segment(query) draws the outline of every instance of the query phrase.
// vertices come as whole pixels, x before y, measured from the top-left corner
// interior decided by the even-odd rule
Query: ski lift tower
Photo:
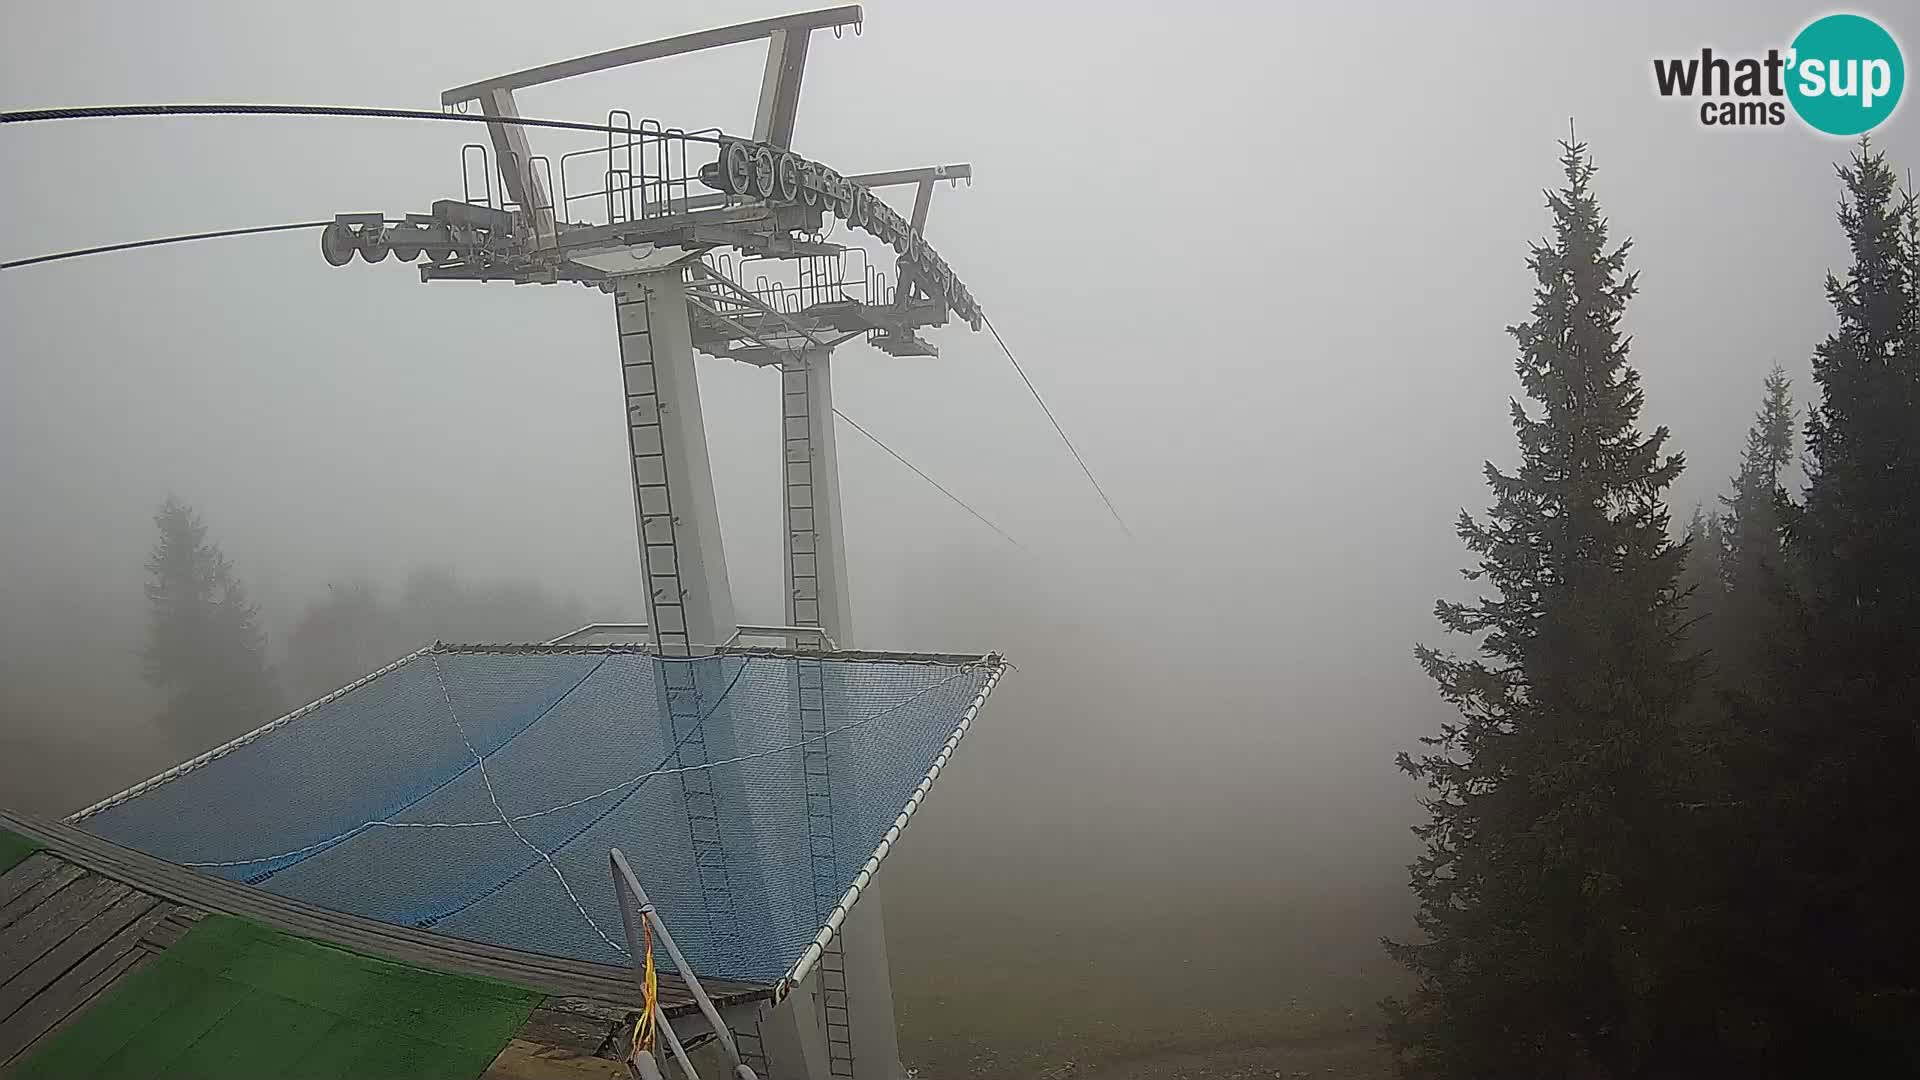
[[[836,650],[855,641],[848,602],[830,375],[832,349],[856,336],[899,358],[938,355],[920,331],[957,319],[978,332],[984,316],[968,290],[923,236],[935,183],[971,178],[967,164],[845,175],[792,150],[801,86],[814,31],[860,29],[861,7],[844,6],[704,31],[552,63],[455,87],[442,94],[442,107],[488,117],[489,142],[463,148],[463,194],[396,221],[377,214],[340,214],[321,238],[328,262],[419,261],[420,280],[583,284],[612,294],[625,392],[629,457],[650,635],[662,656],[693,656],[752,637],[782,636],[797,650]],[[715,502],[694,359],[696,352],[779,370],[784,475],[786,627],[740,627],[735,617]],[[769,46],[751,137],[669,128],[616,108],[595,145],[553,156],[533,152],[529,126],[519,125],[515,91],[662,58],[763,39]],[[817,973],[762,1020],[767,1062],[774,1076],[892,1080],[901,1075],[880,900],[869,884],[860,903],[822,952]],[[865,248],[830,241],[829,218],[876,238],[896,255],[892,274],[869,264]],[[822,684],[802,664],[796,689],[803,730],[823,730]],[[832,798],[823,753],[805,763],[808,804]],[[809,837],[817,882],[837,843],[830,825]],[[913,206],[904,216],[873,193],[889,186],[913,188]],[[689,818],[697,864],[723,839]],[[708,801],[747,797],[711,779]],[[668,708],[697,688],[668,684]],[[826,878],[822,909],[840,899]]]

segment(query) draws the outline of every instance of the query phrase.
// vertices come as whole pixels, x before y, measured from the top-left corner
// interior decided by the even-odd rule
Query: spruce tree
[[[1753,677],[1768,643],[1776,637],[1781,626],[1777,615],[1784,599],[1786,567],[1782,555],[1783,511],[1788,507],[1784,480],[1793,459],[1793,409],[1788,378],[1777,364],[1766,379],[1763,403],[1750,430],[1738,472],[1732,479],[1732,495],[1720,497],[1724,512],[1715,523],[1722,540],[1724,596],[1720,603],[1716,639],[1720,647],[1715,665],[1726,685],[1738,692],[1753,693]]]
[[[1420,646],[1417,659],[1461,715],[1399,766],[1431,788],[1428,823],[1414,829],[1425,850],[1410,869],[1424,942],[1386,944],[1416,977],[1408,999],[1388,1002],[1389,1034],[1403,1069],[1415,1075],[1466,1077],[1628,1075],[1642,1068],[1687,1012],[1666,974],[1689,925],[1674,909],[1680,886],[1673,820],[1686,769],[1676,718],[1698,677],[1682,650],[1681,546],[1671,542],[1664,494],[1683,467],[1680,456],[1664,454],[1665,428],[1644,436],[1636,426],[1644,395],[1619,323],[1637,284],[1626,268],[1629,244],[1608,247],[1608,227],[1592,188],[1594,168],[1581,143],[1563,143],[1564,188],[1548,194],[1554,238],[1533,247],[1528,263],[1537,280],[1531,320],[1509,329],[1520,347],[1516,370],[1531,405],[1510,405],[1522,461],[1517,473],[1484,466],[1494,502],[1485,523],[1462,512],[1457,531],[1479,562],[1467,575],[1495,593],[1468,604],[1440,601],[1435,612],[1447,630],[1479,637],[1477,658],[1465,659]]]
[[[148,681],[170,696],[157,722],[180,750],[201,751],[272,719],[281,704],[266,660],[265,644],[256,613],[221,549],[207,540],[205,526],[189,506],[170,496],[154,518],[160,536],[146,565],[152,579],[145,589],[150,605],[149,639],[144,656],[144,672]]]
[[[1679,583],[1686,601],[1688,641],[1693,652],[1704,655],[1715,651],[1724,622],[1727,587],[1725,577],[1727,544],[1721,517],[1706,514],[1703,508],[1696,504],[1684,537],[1685,557]]]
[[[1789,632],[1772,663],[1774,707],[1768,711],[1770,768],[1754,797],[1754,818],[1772,837],[1761,851],[1778,918],[1770,947],[1791,959],[1779,982],[1790,997],[1779,1009],[1796,1024],[1781,1057],[1804,1067],[1871,1075],[1920,1074],[1920,1052],[1910,1035],[1920,1005],[1920,804],[1912,790],[1920,769],[1920,269],[1920,226],[1885,157],[1864,141],[1849,163],[1838,169],[1845,190],[1838,217],[1851,245],[1852,265],[1844,277],[1829,275],[1826,290],[1840,325],[1813,354],[1813,375],[1820,392],[1806,420],[1808,475],[1804,504],[1787,515],[1788,554],[1797,575]]]

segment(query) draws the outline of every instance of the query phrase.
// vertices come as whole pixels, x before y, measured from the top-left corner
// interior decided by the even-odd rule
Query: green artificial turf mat
[[[434,1080],[471,1080],[485,1069],[542,998],[540,993],[489,980],[431,972],[292,937],[237,919],[217,916],[204,919],[171,948],[122,982],[28,1060],[17,1074],[24,1078],[105,1080],[110,1077],[151,1077],[160,1080],[219,1080],[273,1076],[326,1080],[371,1076],[425,1077]]]
[[[39,843],[0,828],[0,873],[8,870],[42,847]]]

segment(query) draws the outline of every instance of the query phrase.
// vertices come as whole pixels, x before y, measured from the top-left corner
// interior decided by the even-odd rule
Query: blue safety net
[[[863,654],[854,659],[782,653],[667,659],[628,647],[481,647],[441,646],[314,707],[196,768],[80,820],[80,826],[120,844],[321,907],[517,949],[602,963],[626,963],[622,925],[608,870],[608,849],[621,848],[696,971],[709,976],[767,983],[789,972],[990,683],[1000,661]]]

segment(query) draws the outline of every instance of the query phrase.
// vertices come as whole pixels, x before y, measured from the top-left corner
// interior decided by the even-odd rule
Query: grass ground
[[[1086,1080],[1313,1076],[1318,1080],[1364,1080],[1391,1075],[1377,1040],[1378,1000],[1399,987],[1400,974],[1378,946],[1381,933],[1397,932],[1405,914],[1404,889],[1393,885],[1318,899],[1280,890],[1254,903],[1187,897],[1181,918],[1167,919],[1158,905],[1120,908],[1055,899],[1014,910],[943,910],[925,897],[907,896],[887,909],[904,1059],[928,1078]]]
[[[38,843],[5,830],[0,830],[0,873],[3,873],[40,848]]]
[[[22,1080],[105,1080],[110,1077],[221,1080],[269,1076],[318,1080],[384,1076],[469,1080],[481,1074],[542,997],[538,993],[488,981],[423,971],[291,937],[237,919],[210,916],[150,964],[133,974],[19,1069]]]

